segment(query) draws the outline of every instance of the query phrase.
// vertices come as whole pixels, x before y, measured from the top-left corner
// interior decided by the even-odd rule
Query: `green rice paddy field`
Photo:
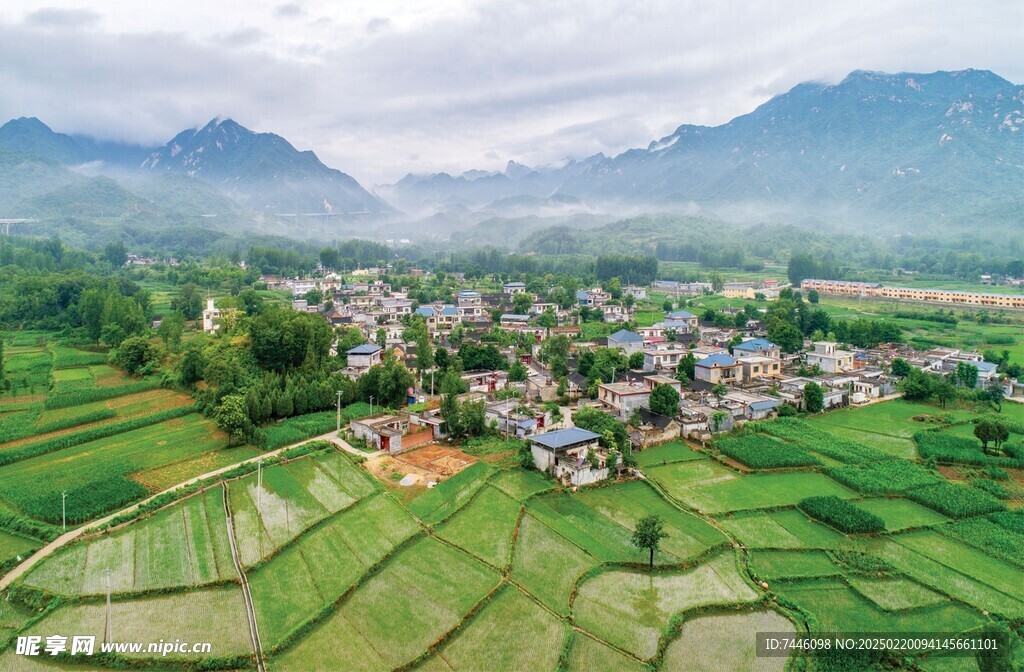
[[[811,468],[771,473],[742,473],[680,443],[641,454],[645,478],[569,492],[537,473],[479,463],[404,504],[347,454],[326,450],[213,486],[119,528],[77,540],[44,560],[18,580],[20,595],[60,601],[37,623],[18,601],[0,603],[0,666],[15,660],[3,637],[75,629],[103,636],[108,569],[114,627],[121,637],[143,639],[163,628],[174,636],[210,640],[215,647],[205,663],[225,669],[254,669],[247,613],[231,551],[232,541],[251,590],[253,610],[268,670],[506,670],[543,669],[594,670],[786,669],[786,658],[755,659],[754,633],[836,628],[847,631],[966,631],[988,624],[994,616],[1024,619],[1024,569],[956,535],[995,534],[1019,524],[1011,514],[978,517],[974,527],[953,529],[947,517],[907,497],[866,496]],[[795,506],[805,496],[835,494],[886,520],[885,532],[850,536],[809,518]],[[836,427],[860,431],[863,417],[902,440],[922,424],[909,418],[936,408],[880,405],[815,423],[826,432]],[[668,534],[654,558],[656,572],[646,570],[647,554],[629,541],[640,517],[659,514]],[[926,669],[966,669],[935,658],[921,657]],[[39,659],[37,669],[60,669]]]

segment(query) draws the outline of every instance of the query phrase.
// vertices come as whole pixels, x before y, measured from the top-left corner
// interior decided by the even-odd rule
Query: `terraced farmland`
[[[216,645],[206,663],[225,669],[253,669],[248,614],[230,549],[233,540],[251,593],[253,616],[269,671],[278,672],[313,669],[450,671],[543,669],[594,670],[686,670],[706,661],[711,669],[785,669],[786,658],[753,658],[754,632],[836,628],[846,631],[964,631],[988,623],[991,614],[1024,618],[1024,570],[978,540],[995,538],[1011,544],[1012,513],[955,521],[906,497],[867,495],[839,484],[813,466],[785,472],[744,474],[681,444],[665,448],[642,469],[646,477],[570,493],[540,474],[479,463],[405,504],[348,455],[328,449],[219,483],[117,529],[81,539],[46,559],[17,582],[18,599],[60,600],[41,622],[26,627],[28,612],[19,600],[0,607],[0,638],[61,627],[102,634],[109,569],[114,622],[123,637],[148,638],[159,624],[177,636],[195,638],[200,631]],[[885,532],[850,536],[811,519],[795,506],[803,497],[835,494],[886,520]],[[637,520],[652,513],[662,517],[666,532],[650,572],[645,551],[631,544]],[[858,484],[886,478],[893,466],[869,468],[888,459],[851,462]],[[155,624],[131,624],[132,615],[161,609]],[[908,493],[920,487],[920,473],[935,474],[911,470]],[[0,666],[12,659],[0,642]],[[923,657],[927,670],[943,661]],[[104,664],[126,666],[117,656]],[[172,617],[187,621],[171,628]]]

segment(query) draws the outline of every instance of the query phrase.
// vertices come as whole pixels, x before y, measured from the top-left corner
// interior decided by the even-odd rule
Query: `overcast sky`
[[[989,69],[1014,82],[1024,82],[1021,42],[1024,2],[999,0],[835,2],[789,0],[748,2],[609,0],[554,2],[550,0],[297,0],[283,4],[278,0],[54,0],[58,3],[4,0],[0,6],[0,119],[35,115],[58,131],[155,144],[217,116],[231,117],[253,130],[280,133],[300,149],[313,149],[325,163],[349,173],[368,186],[397,179],[408,172],[502,168],[509,159],[533,165],[644,146],[684,123],[718,125],[805,80],[838,81],[854,69],[919,72],[970,68]]]

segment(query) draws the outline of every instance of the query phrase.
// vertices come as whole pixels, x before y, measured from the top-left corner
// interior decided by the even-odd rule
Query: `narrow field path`
[[[4,590],[16,579],[25,573],[41,560],[47,557],[89,530],[109,522],[119,516],[133,512],[158,496],[178,490],[203,480],[211,478],[248,464],[253,464],[261,459],[275,456],[289,449],[317,440],[326,440],[349,452],[363,456],[368,456],[337,437],[337,432],[333,432],[314,437],[267,452],[189,479],[165,489],[137,503],[68,531],[46,545],[37,552],[23,561],[0,579],[0,591]]]
[[[259,672],[266,672],[257,622],[248,582],[237,553],[232,515],[229,503],[227,486],[222,484],[224,510],[226,515],[226,524],[231,552],[234,565],[240,579],[245,606],[250,638],[256,658]]]

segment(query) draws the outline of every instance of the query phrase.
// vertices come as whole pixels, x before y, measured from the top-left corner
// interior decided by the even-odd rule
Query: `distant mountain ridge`
[[[771,214],[832,217],[841,221],[901,225],[918,223],[949,224],[988,219],[1003,223],[1020,221],[1024,164],[1024,88],[983,70],[967,70],[932,74],[853,72],[838,84],[803,83],[724,125],[715,127],[682,125],[671,135],[613,157],[599,155],[561,167],[515,176],[508,171],[496,177],[410,176],[381,190],[395,203],[437,207],[452,203],[482,205],[517,195],[576,197],[589,204],[617,208],[696,208],[731,219],[746,212],[762,219]]]
[[[116,179],[122,189],[133,191],[135,182],[170,173],[191,179],[174,182],[162,180],[139,189],[158,201],[168,195],[163,189],[173,190],[174,200],[211,207],[216,213],[234,209],[217,200],[202,183],[211,185],[246,209],[273,214],[377,214],[391,212],[391,207],[364,189],[351,176],[322,164],[312,151],[300,152],[279,135],[254,132],[229,119],[215,119],[202,128],[183,131],[163,147],[148,147],[100,141],[84,136],[73,136],[55,132],[37,118],[21,118],[9,121],[0,128],[0,173],[20,174],[19,189],[7,193],[0,187],[0,210],[36,212],[38,203],[48,203],[45,212],[55,214],[56,201],[52,199],[12,205],[7,199],[29,196],[36,198],[50,189],[82,182],[87,174],[98,173]],[[114,194],[110,184],[97,181],[90,193],[88,212],[103,211],[110,215],[139,213],[138,202]],[[112,196],[107,208],[95,201],[104,193]],[[83,209],[70,204],[65,214],[82,213]],[[37,185],[31,178],[37,173],[41,177]],[[64,190],[54,196],[79,193]],[[157,204],[174,208],[174,203]]]
[[[356,180],[341,171],[327,167],[311,151],[299,152],[283,137],[270,133],[256,133],[229,119],[214,119],[201,129],[183,131],[142,163],[142,170],[173,172],[199,178],[216,186],[249,208],[276,213],[316,213],[333,214],[378,213],[390,210],[390,206],[363,189]]]

